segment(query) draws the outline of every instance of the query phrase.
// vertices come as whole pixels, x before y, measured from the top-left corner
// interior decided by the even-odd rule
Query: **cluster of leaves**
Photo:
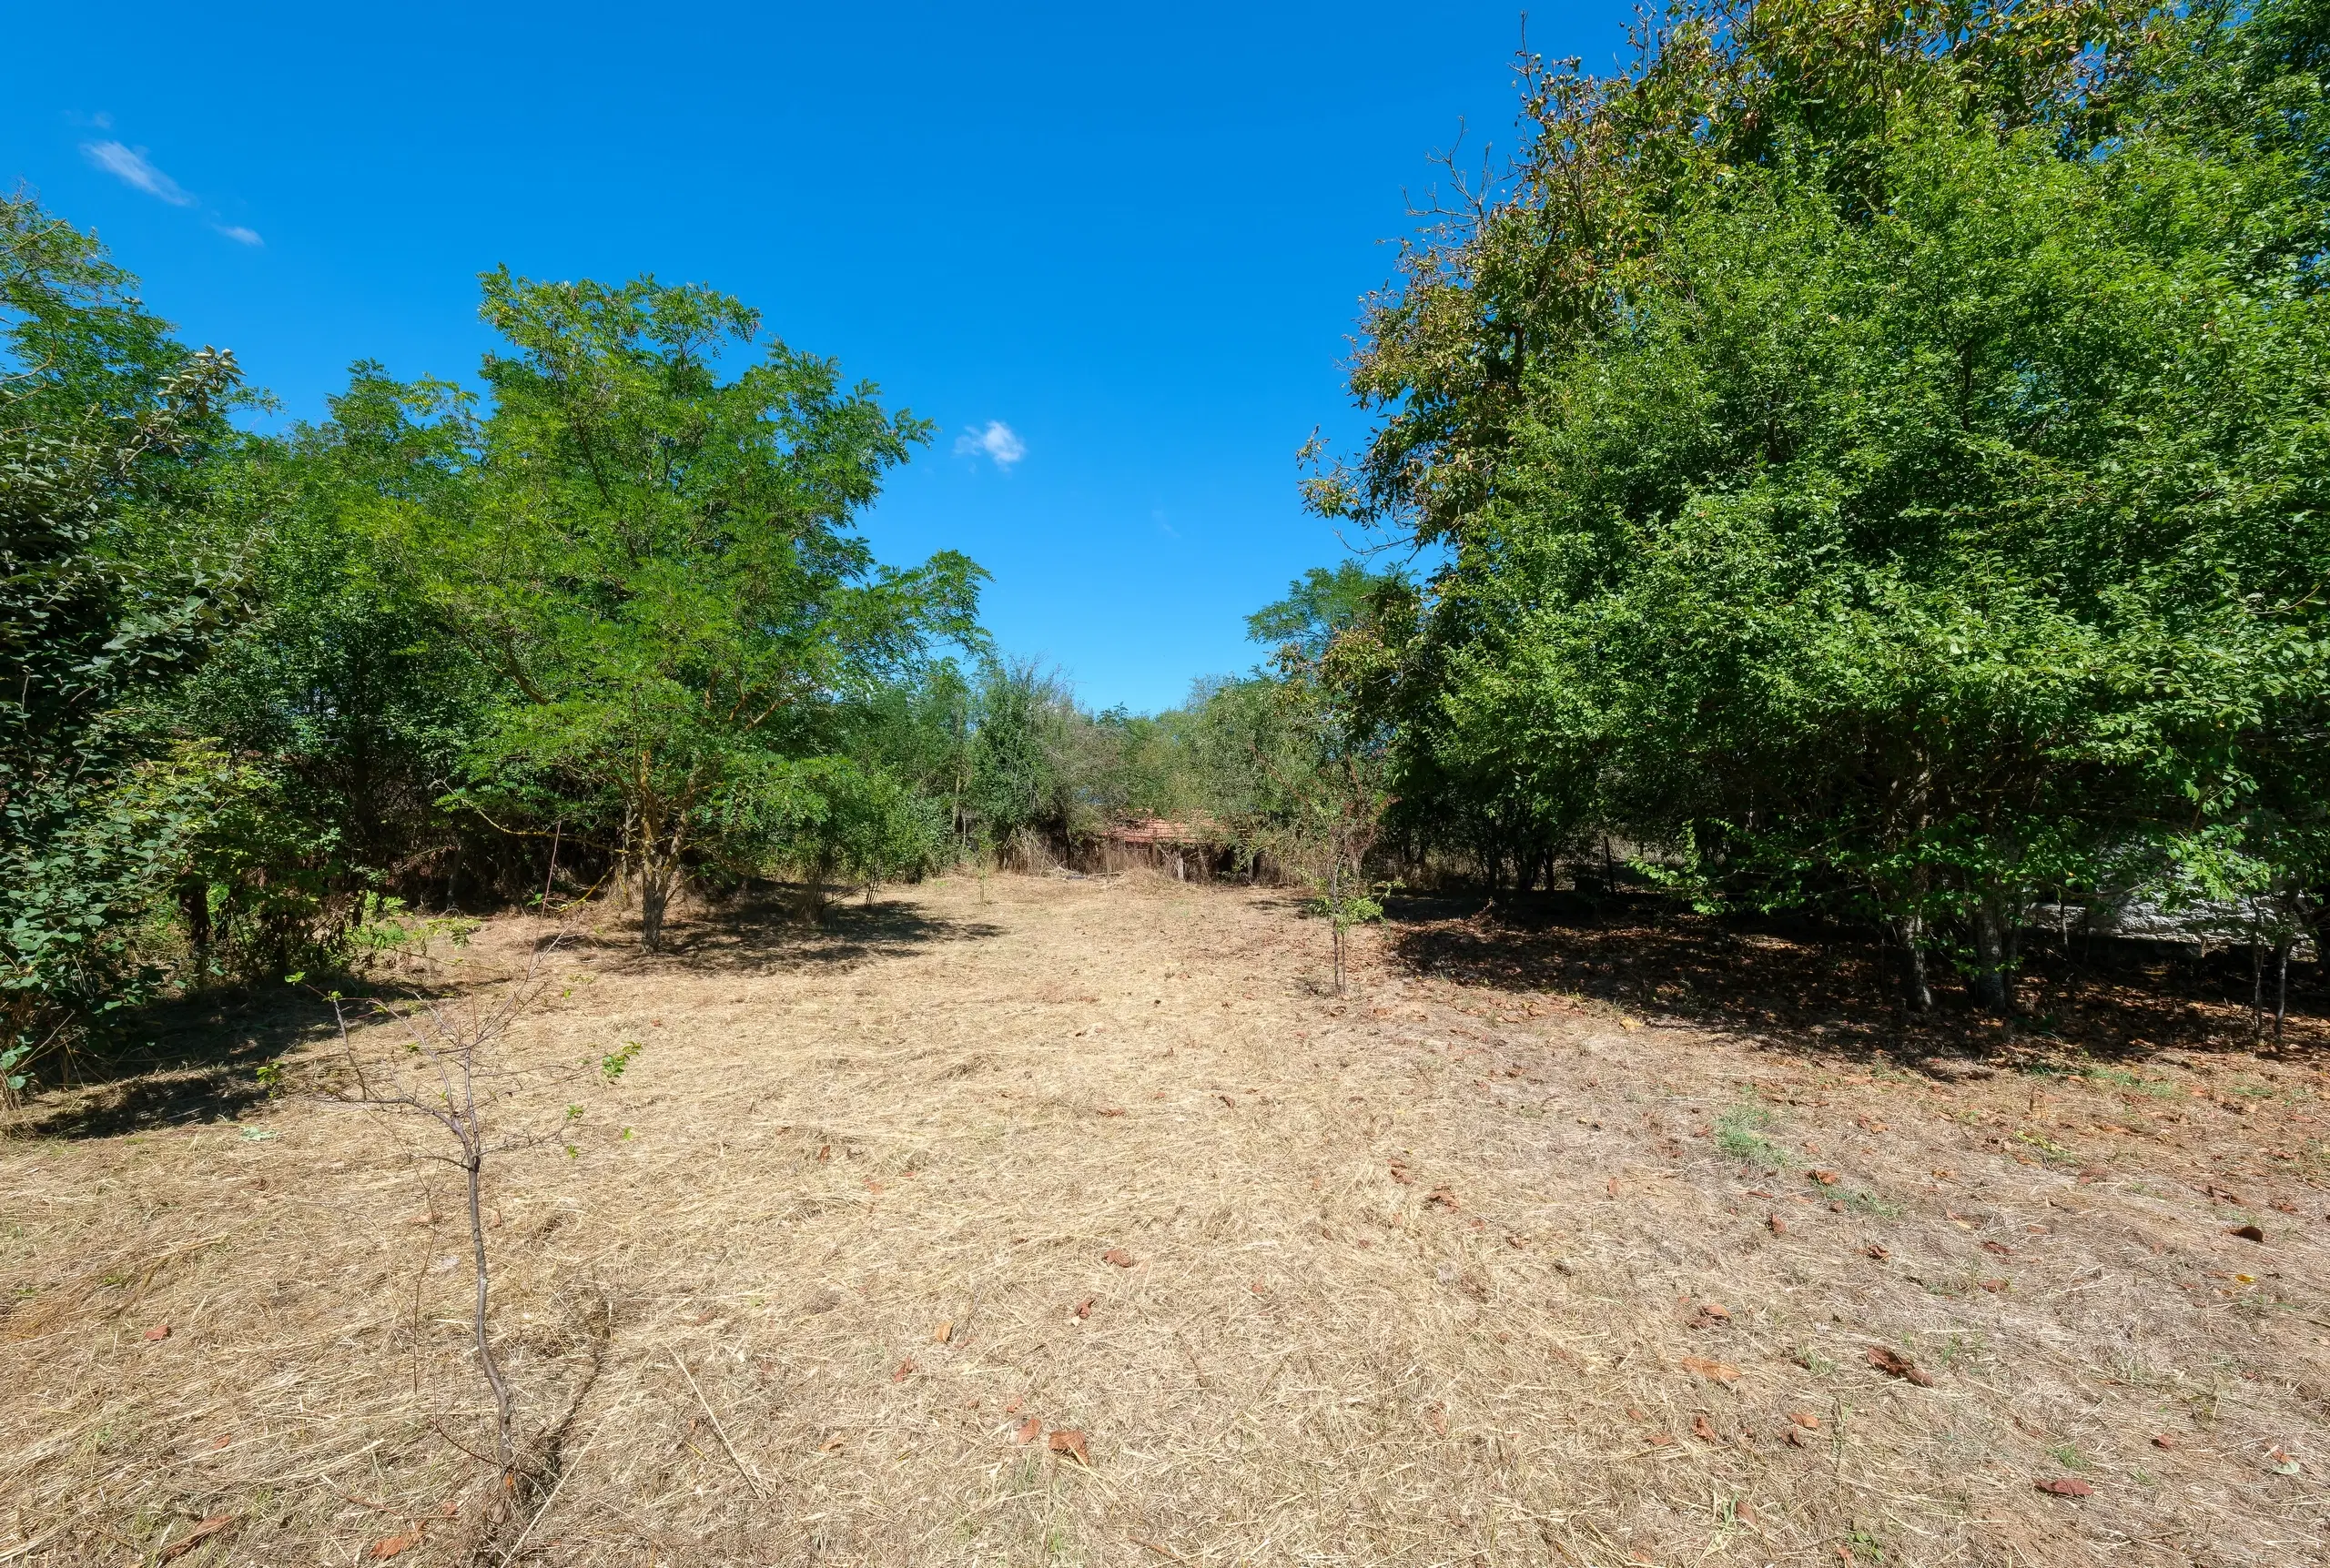
[[[1324,657],[1342,696],[1394,734],[1395,831],[1470,852],[1494,880],[1611,840],[1705,902],[1823,905],[1896,930],[1921,1004],[1929,954],[1961,955],[1981,1000],[2001,1007],[2029,905],[2048,896],[2185,898],[2226,911],[2283,950],[2313,919],[2330,853],[2321,773],[2330,677],[2321,585],[2330,563],[2323,257],[2330,254],[2330,8],[2317,0],[2155,9],[2091,0],[1892,5],[1765,0],[1671,8],[1617,76],[1525,62],[1526,156],[1407,253],[1400,284],[1375,302],[1353,389],[1384,418],[1363,455],[1310,481],[1313,506],[1400,531],[1442,562],[1422,592],[1385,582],[1363,635]]]
[[[483,314],[508,345],[483,365],[490,402],[445,381],[400,382],[360,363],[325,422],[260,436],[232,422],[247,394],[231,356],[179,345],[90,238],[17,196],[0,206],[0,640],[12,671],[0,706],[0,1081],[20,1088],[46,1052],[70,1047],[165,987],[268,977],[429,939],[445,924],[420,909],[553,885],[558,859],[635,892],[651,947],[683,876],[898,875],[944,855],[944,814],[870,744],[885,709],[945,683],[933,645],[985,649],[975,618],[979,570],[951,552],[906,572],[877,565],[851,521],[928,429],[819,359],[769,342],[747,307],[705,288],[483,278]]]

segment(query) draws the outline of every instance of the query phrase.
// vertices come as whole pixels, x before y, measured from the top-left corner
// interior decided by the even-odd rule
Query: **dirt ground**
[[[0,1563],[876,1563],[2307,1564],[2330,1561],[2330,1082],[2316,1054],[2003,1044],[1988,1064],[1920,1063],[1819,1023],[1752,1030],[1565,995],[1529,965],[1457,962],[1556,937],[1398,926],[1363,934],[1350,996],[1325,994],[1324,932],[1282,895],[1147,879],[946,879],[838,912],[829,931],[702,916],[670,956],[643,957],[610,926],[552,956],[560,985],[511,1037],[516,1057],[545,1070],[643,1043],[621,1083],[542,1089],[542,1112],[582,1104],[572,1144],[504,1158],[489,1173],[494,1319],[535,1472],[501,1493],[468,1328],[467,1224],[423,1124],[255,1090],[252,1068],[289,1047],[295,1085],[328,1046],[310,1010],[188,1017],[151,1071],[35,1102],[0,1150]],[[552,927],[504,917],[458,956],[463,986],[518,968]]]

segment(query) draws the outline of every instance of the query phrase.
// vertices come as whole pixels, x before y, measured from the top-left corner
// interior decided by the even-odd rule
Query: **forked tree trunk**
[[[639,866],[639,889],[641,904],[642,946],[650,952],[661,951],[671,902],[678,889],[683,871],[678,847],[649,842],[642,853]]]

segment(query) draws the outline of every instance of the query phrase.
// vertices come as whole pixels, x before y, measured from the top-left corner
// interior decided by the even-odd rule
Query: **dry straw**
[[[558,990],[509,1034],[519,1060],[568,1062],[644,1041],[632,1071],[589,1112],[577,1158],[505,1165],[486,1193],[496,1336],[541,1481],[514,1510],[492,1498],[494,1421],[470,1351],[457,1186],[391,1130],[304,1104],[254,1106],[234,1119],[3,1144],[9,1305],[0,1322],[0,1563],[2292,1563],[2330,1561],[2324,1515],[2325,1260],[2319,1074],[2245,1057],[2097,1077],[2008,1073],[1960,1083],[1630,1019],[1552,996],[1460,986],[1395,969],[1373,933],[1357,943],[1350,998],[1329,996],[1323,930],[1276,896],[1133,877],[937,882],[817,933],[700,916],[654,959],[606,934],[562,957]],[[511,918],[482,933],[456,986],[518,971],[548,926]],[[1871,1364],[1876,1346],[1930,1375],[1925,1388]]]

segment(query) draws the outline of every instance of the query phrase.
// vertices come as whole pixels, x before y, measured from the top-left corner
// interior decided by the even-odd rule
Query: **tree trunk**
[[[2263,1041],[2264,1035],[2263,1007],[2264,950],[2257,926],[2253,923],[2251,947],[2253,976],[2252,1037],[2254,1045]]]
[[[642,944],[648,952],[662,951],[668,906],[679,881],[681,868],[676,854],[659,853],[660,846],[650,845],[641,857],[639,878]]]
[[[1977,1004],[1987,1012],[2002,1015],[2011,1011],[2006,968],[2007,961],[2002,926],[1995,902],[1987,896],[1977,903],[1973,917],[1976,954],[1974,988]]]
[[[1340,898],[1340,855],[1331,857],[1329,899],[1332,940],[1334,983],[1337,996],[1344,993],[1343,917]]]
[[[2276,946],[2277,989],[2274,1029],[2274,1041],[2277,1050],[2281,1045],[2286,1011],[2289,958],[2293,942],[2285,936]]]
[[[1932,1009],[1933,998],[1929,979],[1925,921],[1920,914],[1912,913],[1903,916],[1900,924],[1900,935],[1905,961],[1905,984],[1906,1002],[1910,1011],[1921,1013]]]
[[[209,902],[209,888],[208,883],[188,883],[181,886],[179,894],[180,906],[193,956],[195,972],[198,983],[207,980],[210,976],[213,931]]]
[[[489,1383],[495,1401],[499,1455],[506,1476],[512,1465],[512,1396],[494,1356],[488,1333],[489,1271],[481,1202],[482,1153],[473,1153],[466,1162],[468,1210],[472,1243],[475,1293],[473,1317],[474,1338],[481,1369]]]
[[[808,911],[814,923],[822,926],[827,919],[827,904],[826,883],[833,868],[832,856],[821,853],[811,862],[806,896]]]

